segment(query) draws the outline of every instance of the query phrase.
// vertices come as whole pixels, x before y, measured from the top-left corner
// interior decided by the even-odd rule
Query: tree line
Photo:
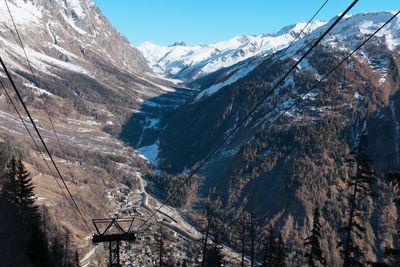
[[[22,160],[12,156],[3,170],[0,170],[0,242],[5,245],[0,253],[2,266],[64,267],[76,267],[80,266],[78,252],[71,249],[70,237],[68,232],[62,235],[57,232],[52,234],[49,230],[49,223],[46,210],[41,210],[36,203],[36,196],[34,192],[34,187],[30,173],[27,170]]]
[[[367,240],[365,239],[366,225],[369,220],[367,208],[368,202],[377,196],[377,189],[373,187],[376,181],[376,176],[372,167],[372,163],[367,154],[368,141],[367,132],[363,131],[357,139],[355,147],[346,160],[348,168],[349,176],[346,189],[349,193],[348,198],[348,205],[346,208],[346,219],[340,228],[336,229],[339,237],[337,244],[343,267],[362,267],[366,266],[379,267],[393,267],[400,266],[400,248],[393,246],[383,248],[382,254],[383,256],[382,261],[371,261],[367,259],[363,246]],[[322,234],[321,227],[321,214],[320,209],[323,207],[315,206],[312,218],[312,225],[308,235],[304,240],[302,249],[304,260],[307,266],[313,267],[320,266],[330,266],[321,247]],[[257,258],[257,262],[263,267],[282,267],[287,266],[288,249],[280,233],[276,233],[270,226],[266,239],[262,241],[261,256]],[[248,220],[248,213],[242,212],[243,221],[241,223],[242,233],[235,234],[240,237],[240,242],[242,245],[242,252],[241,266],[255,266],[255,246],[252,245],[255,233],[253,225],[253,219]],[[387,172],[384,181],[394,189],[394,194],[392,198],[398,209],[400,208],[400,172]],[[204,266],[223,266],[225,261],[221,252],[217,252],[216,255],[221,255],[213,262],[209,262]],[[394,245],[400,237],[400,227],[394,239]],[[218,250],[218,246],[213,246],[214,249]],[[250,248],[245,251],[246,246]],[[207,256],[203,259],[207,261]],[[399,221],[396,225],[400,225]]]

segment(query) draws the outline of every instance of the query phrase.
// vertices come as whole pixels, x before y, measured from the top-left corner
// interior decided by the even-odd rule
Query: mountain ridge
[[[184,79],[189,81],[202,76],[216,71],[222,68],[231,66],[248,58],[265,53],[271,53],[287,46],[304,27],[307,23],[298,23],[285,27],[275,34],[245,35],[239,35],[228,40],[210,44],[202,44],[191,46],[178,44],[169,46],[159,46],[147,41],[137,47],[144,55],[154,71],[166,75]],[[303,35],[323,25],[325,22],[319,21],[312,22],[304,31]]]

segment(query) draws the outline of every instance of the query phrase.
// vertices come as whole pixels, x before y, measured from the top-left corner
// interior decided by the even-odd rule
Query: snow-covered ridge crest
[[[229,67],[254,56],[266,56],[288,46],[307,24],[303,22],[287,26],[276,33],[272,34],[241,36],[235,37],[229,40],[207,45],[198,45],[190,46],[179,44],[168,46],[160,46],[147,41],[138,47],[148,61],[151,68],[156,72],[171,76],[188,80],[192,80],[208,74],[223,68]],[[358,14],[346,16],[331,32],[330,37],[325,38],[324,43],[340,49],[349,49],[354,47],[363,37],[372,33],[387,21],[395,12],[390,11],[362,13]],[[384,44],[391,50],[397,49],[400,45],[400,18],[397,17],[386,27],[377,34],[376,37],[382,39]],[[304,45],[304,41],[311,41],[323,32],[333,20],[329,22],[316,21],[309,24],[300,36],[300,40],[288,51],[287,55],[290,56],[302,46]]]
[[[380,12],[373,12],[356,14],[347,16],[342,20],[333,28],[328,36],[323,39],[322,45],[328,46],[332,49],[344,51],[350,51],[354,49],[362,42],[389,20],[396,12],[388,11],[384,11]],[[378,43],[385,46],[388,50],[397,51],[400,47],[400,17],[397,16],[387,25],[377,33],[373,39],[369,41],[369,44]],[[300,48],[318,38],[333,22],[337,18],[333,18],[327,23],[295,43],[286,53],[286,57],[300,56],[297,52]],[[364,53],[365,46],[357,54]]]
[[[346,16],[330,33],[322,42],[322,45],[326,46],[330,49],[342,51],[351,51],[378,29],[397,12],[376,12],[374,13],[364,13]],[[238,72],[236,65],[226,70],[227,74],[234,73],[228,79],[213,85],[205,89],[196,96],[195,101],[198,101],[215,93],[222,88],[235,82],[249,74],[263,58],[258,56],[256,60],[240,63]],[[387,50],[396,51],[400,51],[400,17],[397,17],[381,30],[376,35],[369,43],[375,45],[376,47],[385,46]],[[379,74],[379,84],[383,84],[386,78],[389,61],[384,55],[384,52],[370,54],[367,48],[364,47],[356,53],[361,59],[366,61]],[[318,28],[308,34],[305,34],[288,49],[282,59],[289,58],[295,59],[302,55],[302,48],[315,41],[336,18]],[[289,26],[284,28],[281,32],[289,33],[293,29],[297,28],[299,32],[305,25],[299,24]],[[318,75],[318,71],[308,63],[305,59],[300,67],[308,70]]]
[[[206,45],[199,45],[189,46],[179,43],[169,46],[160,46],[149,42],[145,42],[141,45],[138,48],[144,55],[155,72],[178,77],[190,80],[232,65],[254,56],[267,53],[271,53],[287,46],[301,31],[307,23],[298,23],[293,25],[287,26],[275,34],[248,35],[248,36],[243,35],[237,36],[229,40]],[[326,23],[321,21],[311,22],[304,31],[303,35],[308,33],[325,24]]]

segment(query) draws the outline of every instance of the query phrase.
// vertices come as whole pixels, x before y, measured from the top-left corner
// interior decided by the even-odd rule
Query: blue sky
[[[94,0],[103,13],[120,32],[127,37],[132,44],[138,45],[147,40],[162,45],[168,45],[176,42],[183,41],[190,45],[210,43],[229,39],[240,34],[256,34],[276,32],[284,26],[298,22],[308,21],[325,0]],[[360,0],[351,13],[391,10],[400,9],[400,0]],[[327,20],[340,13],[350,4],[353,0],[329,0],[317,19]]]

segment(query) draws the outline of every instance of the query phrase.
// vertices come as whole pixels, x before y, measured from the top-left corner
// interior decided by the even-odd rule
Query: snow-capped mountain
[[[366,13],[348,16],[338,25],[333,29],[329,36],[322,41],[322,45],[343,51],[349,51],[355,48],[359,43],[376,30],[394,14],[393,12],[379,12],[377,13]],[[193,100],[197,101],[213,94],[222,88],[234,83],[247,75],[257,67],[265,58],[261,56],[245,60],[237,64],[223,70],[219,75],[211,74],[212,78],[206,76],[202,80],[209,81],[211,78],[212,82],[205,82],[206,86],[202,85],[203,81],[199,80],[192,84],[203,90]],[[375,42],[379,43],[392,51],[400,48],[400,20],[397,18],[387,27],[381,30],[376,36]],[[332,21],[325,24],[304,36],[293,44],[286,52],[281,59],[286,59],[299,58],[304,52],[304,48],[318,38],[330,25]],[[367,49],[363,49],[356,55],[367,61],[376,69],[380,76],[379,80],[381,84],[385,81],[387,62],[380,62],[385,60],[385,58],[377,58],[380,54],[373,54]],[[306,59],[299,65],[304,69],[308,69],[314,72],[318,75],[319,71],[310,65]],[[275,59],[280,57],[275,55]]]
[[[129,44],[129,42],[114,29],[92,1],[86,0],[56,0],[52,1],[44,0],[12,0],[7,2],[18,28],[22,35],[25,44],[30,52],[34,50],[36,54],[31,52],[33,64],[41,70],[49,66],[45,61],[50,61],[59,67],[66,67],[76,62],[78,64],[90,61],[89,57],[96,57],[120,68],[130,71],[142,72],[147,69],[145,61],[140,52]],[[2,25],[0,26],[3,50],[9,53],[11,48],[18,55],[18,48],[14,48],[15,36],[11,19],[4,1],[0,2],[0,21]],[[51,55],[55,60],[43,57],[39,59],[40,54]],[[60,63],[56,60],[62,61],[67,63]],[[35,62],[36,58],[41,62]]]
[[[264,54],[269,54],[286,47],[290,43],[294,40],[297,35],[301,32],[301,37],[321,26],[326,23],[321,21],[317,21],[311,23],[302,31],[307,23],[299,23],[285,27],[277,33],[273,34],[242,36],[235,37],[227,41],[223,41],[212,44],[204,45],[187,46],[183,43],[179,43],[169,46],[160,46],[147,41],[138,47],[146,58],[152,68],[155,72],[188,80],[192,80],[226,67],[232,66],[237,63],[254,56]]]
[[[141,104],[151,97],[157,96],[166,92],[174,91],[175,84],[153,73],[142,54],[134,47],[106,19],[92,0],[9,0],[0,2],[0,55],[13,72],[22,89],[34,95],[43,92],[50,96],[61,97],[65,101],[73,101],[78,109],[83,110],[87,113],[110,117],[117,115],[117,120],[123,121],[134,111],[140,109]],[[24,44],[30,62],[38,79],[38,85],[31,76],[27,62],[11,20],[6,3],[12,14]],[[120,105],[123,101],[127,105]]]

